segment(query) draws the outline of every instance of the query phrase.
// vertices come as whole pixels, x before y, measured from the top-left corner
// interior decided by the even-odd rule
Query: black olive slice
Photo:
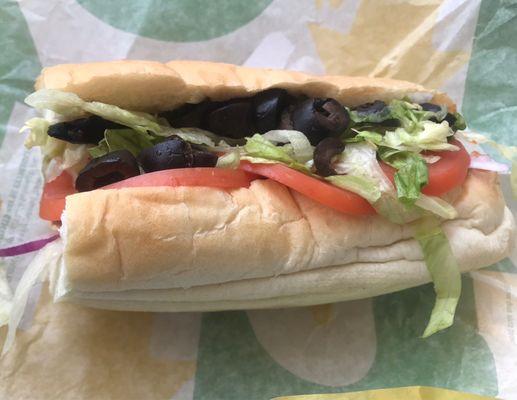
[[[340,103],[333,99],[329,98],[325,99],[317,98],[312,98],[304,101],[295,107],[292,113],[291,119],[293,124],[293,129],[303,132],[308,138],[312,145],[316,145],[327,136],[333,136],[343,133],[349,124],[349,116],[346,110]]]
[[[75,183],[76,189],[81,192],[92,190],[138,175],[140,172],[136,158],[127,150],[119,150],[91,160],[79,173]]]
[[[454,128],[457,119],[456,116],[450,113],[447,113],[446,117],[443,119],[448,122],[449,126],[452,128]]]
[[[193,154],[193,158],[192,167],[214,167],[217,163],[218,157],[216,154],[205,151],[194,151]]]
[[[250,101],[238,101],[225,104],[209,113],[207,121],[207,129],[210,131],[219,135],[238,139],[251,135],[253,131],[251,112],[252,109]]]
[[[217,106],[217,104],[209,101],[205,101],[198,104],[186,104],[174,110],[160,113],[159,116],[165,118],[172,127],[180,128],[185,127],[196,127],[201,128],[208,113]]]
[[[145,172],[149,172],[168,169],[180,168],[184,168],[192,166],[193,159],[192,156],[192,149],[190,144],[177,136],[172,136],[166,140],[151,147],[143,149],[138,156],[139,161]]]
[[[289,105],[282,111],[278,127],[280,129],[289,130],[293,130],[292,114],[294,110],[294,105]]]
[[[431,103],[421,103],[420,106],[422,107],[423,111],[427,111],[431,112],[436,113],[441,111],[441,107],[438,105]]]
[[[322,176],[327,177],[325,176],[335,175],[336,171],[331,167],[332,159],[335,155],[342,153],[345,147],[344,143],[340,139],[336,137],[328,137],[319,142],[314,151],[314,164],[316,168],[317,173]]]
[[[54,138],[77,144],[96,144],[103,139],[105,129],[117,129],[124,128],[124,126],[104,119],[97,116],[89,116],[91,117],[77,119],[72,121],[62,122],[51,125],[48,130],[48,135]]]
[[[252,104],[254,111],[253,120],[257,133],[264,133],[271,130],[277,129],[279,125],[282,112],[287,106],[289,102],[289,96],[286,90],[282,89],[273,88],[261,92],[255,95],[252,100]]]

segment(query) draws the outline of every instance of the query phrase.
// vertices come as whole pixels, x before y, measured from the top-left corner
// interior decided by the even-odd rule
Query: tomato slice
[[[337,187],[293,169],[281,164],[255,164],[245,161],[240,164],[240,169],[264,176],[282,184],[308,197],[317,202],[341,212],[354,215],[367,215],[375,213],[374,209],[365,199],[354,193]]]
[[[71,194],[76,193],[73,177],[66,172],[62,172],[58,177],[51,181],[46,183],[44,187],[40,203],[40,207],[39,214],[42,219],[50,221],[59,221],[65,206],[65,200],[66,196]]]
[[[427,154],[441,156],[440,160],[432,164],[428,164],[429,178],[429,182],[422,190],[423,194],[434,196],[440,196],[463,184],[467,176],[470,163],[470,156],[462,144],[454,139],[451,143],[459,147],[459,151],[428,152]],[[395,169],[388,165],[381,163],[381,167],[390,180],[394,182]]]
[[[217,168],[184,168],[159,171],[148,173],[134,177],[103,187],[102,189],[113,189],[129,187],[194,186],[214,187],[223,189],[227,189],[245,187],[249,187],[251,181],[257,178],[257,176],[246,171]],[[59,177],[52,181],[45,184],[43,194],[40,205],[40,218],[51,221],[59,221],[65,206],[65,197],[70,194],[76,193],[73,180],[68,173],[64,172]]]

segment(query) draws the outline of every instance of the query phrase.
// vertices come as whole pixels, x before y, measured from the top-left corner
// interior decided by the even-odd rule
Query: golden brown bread
[[[434,97],[434,101],[448,106],[454,110],[455,106],[451,99],[443,93],[428,90],[419,85],[408,82],[382,78],[349,77],[339,76],[315,76],[299,72],[241,67],[229,64],[194,61],[172,61],[165,64],[147,61],[131,61],[127,60],[101,63],[65,64],[45,68],[37,79],[36,88],[56,89],[76,93],[84,100],[106,102],[129,110],[155,112],[169,110],[185,103],[197,103],[206,98],[221,100],[251,95],[256,92],[272,87],[282,87],[293,93],[301,93],[316,97],[333,97],[345,105],[352,106],[375,100],[388,100],[407,96],[430,100]]]
[[[377,216],[356,217],[338,213],[268,180],[253,182],[250,188],[225,191],[208,188],[139,188],[99,191],[70,196],[67,201],[64,262],[54,276],[52,286],[56,299],[65,299],[103,308],[166,311],[211,310],[286,306],[312,304],[374,296],[428,282],[430,278],[411,227],[395,225]],[[460,218],[442,224],[461,269],[467,271],[494,263],[506,255],[514,242],[515,225],[511,214],[505,207],[496,174],[473,170],[454,203]]]
[[[106,308],[149,310],[202,310],[265,307],[310,304],[372,296],[424,283],[430,280],[418,245],[412,238],[412,227],[394,225],[378,216],[356,217],[338,213],[268,180],[254,181],[250,188],[227,191],[210,188],[137,188],[87,192],[68,197],[63,228],[64,260],[59,269],[52,272],[52,288],[56,299],[66,299]],[[346,105],[355,105],[369,101],[408,97],[418,101],[431,100],[454,107],[449,97],[410,83],[385,79],[314,76],[293,72],[245,68],[224,64],[178,61],[165,64],[139,61],[121,61],[109,63],[64,65],[45,69],[38,80],[37,88],[51,88],[74,92],[84,99],[111,103],[128,109],[154,112],[171,109],[186,102],[196,103],[206,98],[219,100],[248,95],[270,87],[279,87],[312,96],[333,97]],[[505,207],[495,174],[473,171],[454,202],[460,217],[443,225],[463,271],[488,265],[507,255],[514,241],[515,226],[512,215]]]

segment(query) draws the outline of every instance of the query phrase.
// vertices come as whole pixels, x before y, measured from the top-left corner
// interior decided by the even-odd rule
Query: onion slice
[[[470,168],[498,172],[498,173],[507,174],[510,172],[510,168],[508,165],[496,161],[486,154],[481,154],[474,151],[471,155],[471,159]]]
[[[49,243],[59,238],[59,234],[57,234],[46,238],[33,241],[14,246],[6,248],[0,249],[0,257],[7,257],[16,256],[32,252],[39,250]]]

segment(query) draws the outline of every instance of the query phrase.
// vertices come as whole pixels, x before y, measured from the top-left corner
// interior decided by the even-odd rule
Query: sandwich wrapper
[[[504,399],[517,399],[517,253],[489,268],[465,275],[455,326],[426,340],[420,338],[435,299],[431,284],[370,299],[303,308],[205,313],[149,313],[96,310],[65,303],[53,304],[45,284],[37,284],[31,293],[13,348],[0,361],[0,398],[11,399],[265,399],[314,393],[351,393],[329,399],[388,399],[388,392],[357,394],[351,392],[410,386],[433,386]],[[202,59],[263,67],[285,68],[317,73],[384,76],[405,79],[448,92],[460,106],[472,130],[491,133],[493,138],[505,144],[514,144],[517,96],[516,8],[507,2],[501,1],[319,0],[264,0],[253,2],[230,0],[218,2],[147,1],[133,7],[122,1],[71,0],[55,3],[28,0],[1,6],[0,40],[3,50],[0,79],[0,248],[52,235],[54,231],[37,217],[42,180],[39,174],[40,157],[37,150],[25,151],[19,129],[33,113],[23,102],[42,66],[60,63],[127,58],[166,61],[172,59]],[[34,254],[0,260],[0,322],[6,321],[15,287]],[[393,398],[453,399],[470,398],[448,393],[434,396],[434,389],[418,388],[395,394]],[[517,205],[511,196],[508,176],[501,177],[509,206],[515,214]]]
[[[493,397],[482,396],[437,388],[427,387],[403,387],[405,388],[381,389],[357,392],[339,394],[313,395],[307,395],[279,397],[272,400],[395,400],[404,399],[427,400],[486,400],[493,399]]]

